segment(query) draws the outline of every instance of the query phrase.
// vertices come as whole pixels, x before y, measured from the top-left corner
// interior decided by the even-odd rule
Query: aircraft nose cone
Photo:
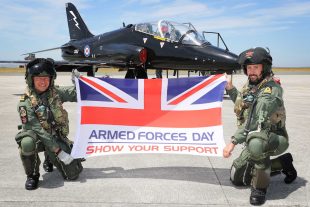
[[[204,57],[206,61],[204,63],[209,66],[210,70],[216,71],[222,73],[222,72],[231,73],[234,71],[241,69],[241,67],[238,62],[238,55],[224,49],[212,45],[206,46],[208,47],[203,48],[205,57]]]
[[[235,54],[231,52],[224,50],[217,50],[216,58],[215,62],[217,62],[216,64],[218,67],[218,69],[222,70],[229,73],[230,72],[241,69],[241,67],[239,63],[238,62],[238,56]]]
[[[225,56],[227,64],[227,67],[230,67],[235,69],[236,70],[240,69],[241,67],[239,63],[238,62],[238,56],[236,54],[229,52],[228,51],[226,56]]]

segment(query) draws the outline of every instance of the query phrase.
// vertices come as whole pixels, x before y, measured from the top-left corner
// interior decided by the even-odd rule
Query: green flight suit
[[[235,111],[237,118],[237,122],[238,128],[232,138],[232,142],[235,144],[245,143],[246,146],[238,158],[234,161],[233,165],[236,164],[238,168],[246,162],[252,163],[253,167],[251,182],[252,186],[256,188],[266,189],[269,183],[270,175],[270,171],[274,171],[281,170],[282,166],[278,159],[271,161],[269,156],[275,156],[283,153],[288,147],[288,135],[285,126],[285,110],[283,100],[283,88],[271,78],[266,78],[261,83],[256,86],[252,86],[247,82],[240,92],[235,87],[227,91],[230,97],[235,104]],[[243,183],[238,181],[235,183]]]
[[[82,170],[82,166],[79,160],[75,160],[67,166],[59,160],[55,152],[58,147],[68,153],[71,153],[72,143],[68,138],[69,128],[68,113],[63,109],[62,102],[76,102],[77,98],[75,86],[63,87],[53,86],[42,94],[38,94],[28,88],[26,89],[26,93],[22,96],[17,107],[22,123],[22,130],[17,134],[15,138],[20,150],[20,156],[24,166],[25,172],[27,176],[35,175],[39,174],[39,169],[40,161],[38,153],[45,150],[48,154],[52,163],[57,167],[65,179],[76,179]]]

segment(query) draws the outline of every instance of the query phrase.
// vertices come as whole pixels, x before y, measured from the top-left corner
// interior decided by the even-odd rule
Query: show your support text
[[[166,145],[162,146],[158,145],[109,145],[101,145],[99,146],[88,146],[87,149],[86,154],[91,154],[117,152],[121,152],[125,151],[130,152],[185,152],[189,153],[206,154],[217,154],[218,152],[218,147],[206,146],[178,146]]]

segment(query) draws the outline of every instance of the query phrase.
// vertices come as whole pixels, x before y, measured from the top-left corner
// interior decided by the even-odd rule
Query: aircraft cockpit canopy
[[[135,30],[140,32],[149,34],[154,36],[158,36],[167,40],[174,42],[179,42],[183,44],[194,45],[210,44],[193,26],[192,24],[188,23],[179,23],[163,20],[159,20],[158,22],[148,23],[140,23],[135,25]]]

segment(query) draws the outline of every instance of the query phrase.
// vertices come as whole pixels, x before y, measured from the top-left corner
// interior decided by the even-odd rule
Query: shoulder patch
[[[19,112],[22,124],[26,124],[28,122],[28,118],[27,111],[25,106],[19,106]]]
[[[26,95],[24,94],[20,96],[20,102],[24,102],[26,98]]]
[[[263,92],[265,94],[271,94],[272,90],[273,89],[269,86],[265,88]]]

